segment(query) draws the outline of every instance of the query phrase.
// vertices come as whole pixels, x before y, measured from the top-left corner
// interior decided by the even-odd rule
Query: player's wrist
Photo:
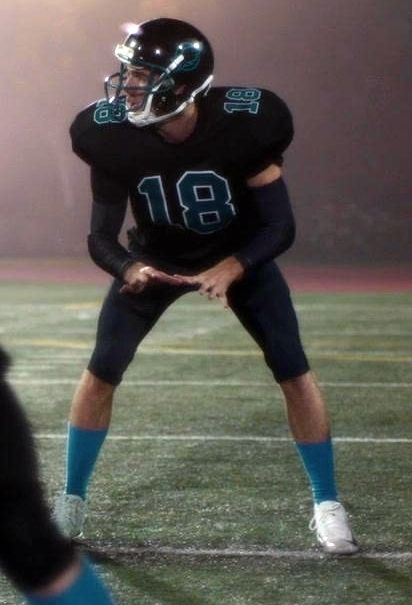
[[[238,259],[236,255],[234,255],[227,258],[229,259],[231,268],[234,273],[238,278],[242,277],[245,271],[245,268],[242,262]]]
[[[123,280],[127,283],[131,281],[136,272],[139,272],[147,266],[145,263],[138,261],[130,261],[127,265],[123,273]]]
[[[252,264],[249,258],[245,255],[240,252],[239,252],[234,255],[234,257],[242,268],[244,273],[249,269],[251,268]]]

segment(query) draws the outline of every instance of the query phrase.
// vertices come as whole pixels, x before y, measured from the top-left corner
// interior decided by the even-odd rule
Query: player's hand
[[[181,277],[170,275],[149,265],[145,265],[144,263],[136,262],[127,269],[124,275],[125,284],[121,287],[120,292],[123,293],[136,294],[141,292],[149,285],[158,284],[160,283],[178,286],[185,284]]]
[[[225,308],[228,308],[227,291],[231,285],[242,278],[244,273],[244,269],[240,262],[233,256],[226,258],[206,271],[193,276],[189,276],[175,275],[186,284],[198,286],[198,290],[200,294],[208,296],[209,300],[216,299],[222,302]]]

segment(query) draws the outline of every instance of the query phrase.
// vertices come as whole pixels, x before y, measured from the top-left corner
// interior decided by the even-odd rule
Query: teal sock
[[[26,596],[27,605],[115,605],[107,589],[89,562],[84,560],[80,574],[71,585],[62,592],[49,597],[42,597],[30,595]]]
[[[337,500],[337,490],[335,480],[333,449],[331,438],[325,441],[318,443],[295,443],[297,447],[312,488],[313,498],[316,504],[328,500]]]
[[[101,429],[91,430],[79,428],[69,423],[68,427],[67,446],[66,475],[66,493],[79,496],[85,500],[88,484],[101,448],[107,434],[107,429]]]

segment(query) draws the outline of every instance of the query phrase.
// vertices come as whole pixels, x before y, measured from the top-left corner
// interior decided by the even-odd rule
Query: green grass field
[[[364,294],[302,294],[294,296],[308,355],[329,402],[336,442],[336,460],[341,496],[350,513],[363,552],[352,558],[326,558],[317,548],[308,526],[311,515],[311,500],[308,486],[288,433],[281,396],[258,351],[231,313],[193,293],[171,308],[142,346],[119,391],[110,436],[106,443],[90,491],[90,512],[86,527],[87,547],[93,552],[120,605],[409,605],[412,601],[412,489],[411,470],[412,448],[412,294]],[[97,286],[19,285],[4,282],[0,287],[1,340],[16,359],[10,377],[29,414],[37,439],[44,478],[51,501],[63,485],[65,420],[73,390],[93,346],[95,324],[103,289]],[[22,601],[5,579],[0,577],[0,604],[18,605]]]

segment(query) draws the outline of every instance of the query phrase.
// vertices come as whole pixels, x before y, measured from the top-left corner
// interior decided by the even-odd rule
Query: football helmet
[[[116,46],[114,53],[120,62],[120,70],[105,79],[106,98],[110,103],[126,102],[127,115],[130,122],[138,127],[164,121],[180,113],[199,96],[206,95],[213,78],[214,57],[211,46],[206,37],[195,27],[183,21],[167,18],[160,18],[135,25],[123,43]]]

